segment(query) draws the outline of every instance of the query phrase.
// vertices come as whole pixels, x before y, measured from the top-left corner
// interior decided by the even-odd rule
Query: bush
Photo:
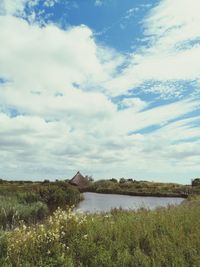
[[[197,178],[192,181],[192,186],[200,186],[200,178]]]
[[[19,225],[20,221],[24,221],[26,223],[35,223],[39,220],[46,218],[49,213],[48,209],[45,203],[39,202],[35,202],[27,205],[21,204],[17,202],[14,203],[12,199],[9,204],[9,199],[7,199],[7,204],[1,203],[0,212],[0,228],[5,229],[11,229]]]
[[[55,184],[50,186],[40,187],[39,189],[39,193],[42,200],[43,201],[47,204],[50,210],[54,210],[58,207],[63,207],[67,205],[77,204],[79,202],[80,198],[80,193],[77,188],[75,188],[67,184],[62,182],[59,182]]]
[[[55,210],[58,206],[63,207],[75,204],[79,202],[81,196],[79,191],[65,182],[49,183],[45,184],[39,183],[34,183],[32,184],[24,182],[23,185],[16,183],[8,184],[0,186],[0,229],[11,229],[15,227],[20,224],[20,221],[23,221],[29,224],[42,220],[51,212]]]
[[[27,192],[23,193],[17,193],[18,199],[19,197],[19,202],[21,203],[28,204],[36,202],[41,201],[41,199],[40,195],[32,192]]]

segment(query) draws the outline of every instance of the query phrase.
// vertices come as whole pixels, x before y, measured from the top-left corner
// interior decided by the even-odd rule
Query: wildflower
[[[62,230],[61,235],[64,236],[65,234],[64,230],[63,232]]]
[[[109,218],[113,215],[110,214],[106,214],[105,216],[104,214],[104,218]]]

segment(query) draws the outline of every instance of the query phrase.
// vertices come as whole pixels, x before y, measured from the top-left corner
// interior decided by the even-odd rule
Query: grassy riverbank
[[[127,267],[181,267],[200,267],[200,196],[190,196],[181,206],[162,208],[153,211],[141,210],[136,212],[117,210],[108,213],[96,215],[86,215],[76,214],[65,207],[79,203],[81,196],[79,190],[65,182],[47,182],[49,181],[31,183],[25,182],[0,182],[0,266],[5,267],[15,266],[38,267]],[[199,187],[194,188],[175,184],[166,184],[134,181],[128,180],[117,181],[113,179],[109,181],[98,181],[90,184],[90,189],[100,193],[144,194],[175,194],[188,191],[191,195],[195,192],[187,190],[194,190],[198,193]]]
[[[42,224],[38,224],[34,226],[27,227],[23,225],[13,231],[2,233],[0,239],[0,266],[30,266],[41,267],[46,266],[65,267],[95,267],[99,266],[104,267],[156,267],[160,266],[165,267],[200,267],[200,199],[198,198],[189,199],[183,204],[179,206],[159,209],[152,211],[141,210],[137,212],[130,212],[113,210],[111,213],[98,215],[86,215],[76,214],[71,211],[63,211],[59,209]]]
[[[92,181],[88,187],[82,189],[82,191],[89,192],[116,194],[128,195],[137,196],[145,196],[168,197],[188,197],[188,195],[196,194],[200,194],[200,186],[192,187],[192,185],[184,185],[172,183],[160,183],[145,181],[138,181],[131,179],[125,179],[123,178],[119,180],[113,179],[107,180],[101,180],[93,182]]]

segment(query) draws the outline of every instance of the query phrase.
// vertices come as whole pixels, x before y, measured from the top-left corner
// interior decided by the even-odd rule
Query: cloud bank
[[[37,5],[37,1],[28,1],[22,0],[14,1],[4,0],[0,7],[0,37],[1,41],[0,58],[0,153],[1,160],[0,173],[3,177],[34,179],[70,177],[77,169],[98,178],[120,177],[124,176],[145,179],[186,182],[199,174],[200,138],[199,94],[200,60],[200,21],[198,13],[199,2],[194,0],[189,4],[187,0],[161,0],[142,21],[143,32],[146,43],[136,51],[125,55],[96,41],[94,31],[85,25],[62,28],[52,22],[42,26],[36,21],[31,22],[24,17],[26,4]],[[57,1],[45,1],[46,5],[53,6]]]

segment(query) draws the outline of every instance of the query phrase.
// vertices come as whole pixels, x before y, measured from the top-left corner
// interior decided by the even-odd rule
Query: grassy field
[[[30,226],[21,225],[13,231],[5,231],[0,234],[0,266],[15,266],[44,267],[48,266],[63,267],[130,267],[200,267],[200,198],[193,198],[187,200],[180,206],[159,209],[152,211],[142,210],[135,212],[114,210],[110,213],[98,215],[90,215],[76,214],[72,210],[64,211],[58,208],[45,222]]]
[[[81,195],[78,189],[71,186],[67,183],[63,182],[58,182],[50,183],[46,182],[42,183],[18,183],[20,182],[13,183],[5,182],[0,185],[0,230],[9,230],[14,228],[22,223],[22,221],[27,224],[32,224],[45,219],[49,215],[59,207],[66,207],[66,205],[71,206],[69,205],[77,204],[80,200]]]
[[[136,212],[131,211],[113,210],[109,213],[89,215],[75,213],[68,207],[79,203],[81,196],[79,190],[65,182],[51,182],[46,181],[37,183],[19,182],[0,182],[0,266],[7,267],[98,267],[200,267],[200,196],[191,194],[182,205],[150,211],[142,209]],[[173,184],[166,184],[123,180],[119,182],[113,179],[109,181],[100,181],[91,183],[91,190],[98,192],[115,193],[158,193],[162,195],[168,193],[180,193],[184,190],[195,190],[199,193],[199,187],[192,187]]]

